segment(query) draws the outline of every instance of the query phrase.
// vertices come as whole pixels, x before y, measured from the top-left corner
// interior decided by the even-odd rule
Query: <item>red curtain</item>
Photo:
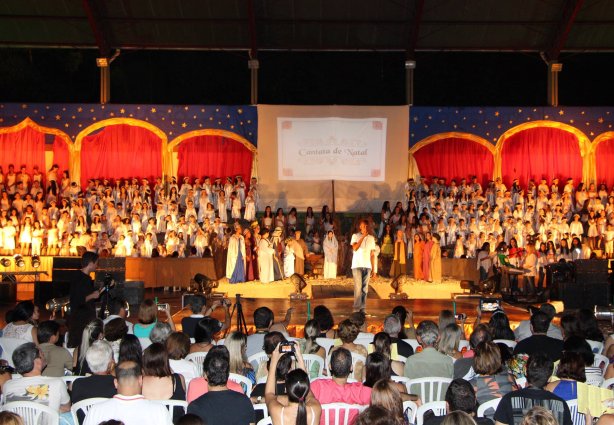
[[[28,173],[32,174],[34,166],[38,166],[40,172],[45,174],[45,134],[33,129],[30,127],[26,127],[19,131],[0,134],[0,165],[5,175],[8,171],[8,165],[13,164],[15,168],[15,172],[18,173],[22,165],[25,165]]]
[[[55,136],[53,144],[53,164],[57,164],[59,166],[58,179],[58,184],[60,183],[62,172],[69,169],[69,149],[67,144],[64,139],[58,136]]]
[[[253,156],[251,151],[241,143],[226,137],[203,135],[184,140],[178,147],[178,176],[181,180],[184,176],[193,177],[201,177],[208,176],[214,178],[218,177],[223,178],[230,176],[241,175],[244,181],[249,185],[251,174]]]
[[[162,175],[161,139],[149,130],[141,127],[121,124],[106,127],[98,133],[83,138],[81,150],[81,185],[86,186],[89,178],[109,178],[113,179],[133,177],[148,178],[151,182]]]
[[[614,183],[614,138],[611,139],[603,140],[598,145],[595,153],[597,182],[600,183],[604,182],[610,189]]]
[[[576,184],[582,180],[582,161],[577,137],[572,133],[556,128],[543,127],[529,129],[516,133],[505,141],[502,152],[502,175],[504,183],[509,187],[515,178],[519,178],[521,186],[525,186],[532,177],[538,185],[542,177],[547,179],[548,183],[556,176],[563,185],[567,178],[573,178]]]
[[[483,186],[492,178],[494,166],[494,158],[488,148],[472,140],[460,138],[445,138],[430,144],[418,150],[414,155],[421,175],[429,179],[433,176],[444,177],[448,185],[453,178],[457,181],[457,185],[463,177],[469,182],[470,176],[476,176]]]

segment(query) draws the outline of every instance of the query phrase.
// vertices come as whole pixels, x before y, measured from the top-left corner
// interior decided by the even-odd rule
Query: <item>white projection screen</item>
[[[359,181],[385,181],[386,126],[387,118],[350,119],[346,118],[311,118],[277,117],[278,154],[278,180],[336,180]]]
[[[285,211],[294,206],[301,212],[311,205],[316,213],[325,205],[333,206],[333,180],[334,186],[335,207],[337,211],[364,212],[380,212],[383,200],[397,201],[402,199],[403,189],[408,173],[409,106],[306,106],[284,105],[258,105],[258,170],[260,210],[269,204],[274,210],[280,206]],[[368,161],[360,163],[353,171],[354,175],[340,174],[338,163],[320,164],[320,171],[315,165],[296,157],[291,161],[291,156],[280,157],[278,126],[282,123],[279,119],[292,119],[293,126],[297,124],[306,132],[306,140],[331,135],[331,126],[340,122],[351,123],[353,128],[364,124],[363,131],[379,133],[378,138],[369,140],[381,141],[381,158],[377,159],[381,172],[374,166],[376,155],[370,156]],[[314,119],[326,124],[320,127],[320,133],[316,134],[309,127]],[[352,154],[342,152],[333,156],[347,159]],[[382,123],[382,129],[378,129],[379,125],[372,126],[375,119]],[[377,142],[370,142],[369,150],[376,146]],[[329,154],[316,154],[307,156],[324,156]],[[366,139],[365,134],[360,134],[361,138]],[[282,138],[289,135],[280,134]],[[367,155],[353,155],[358,157]]]

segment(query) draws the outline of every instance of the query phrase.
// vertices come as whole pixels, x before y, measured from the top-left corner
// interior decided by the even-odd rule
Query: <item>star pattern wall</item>
[[[175,105],[95,104],[43,104],[39,103],[27,104],[6,103],[0,105],[0,127],[9,127],[19,123],[28,117],[41,126],[55,128],[63,131],[68,134],[73,142],[81,131],[91,125],[103,120],[113,118],[132,118],[142,120],[150,123],[164,131],[168,137],[169,142],[180,135],[191,131],[205,129],[214,129],[230,131],[241,136],[257,146],[257,107],[248,105],[235,105],[231,106],[213,105]]]
[[[614,107],[411,107],[410,112],[410,147],[427,137],[438,133],[449,132],[462,132],[471,133],[482,137],[495,145],[501,135],[510,129],[518,125],[537,120],[548,120],[560,122],[574,127],[583,132],[591,141],[602,133],[614,130]]]

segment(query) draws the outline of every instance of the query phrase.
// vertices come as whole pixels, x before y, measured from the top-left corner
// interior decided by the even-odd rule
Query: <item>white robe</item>
[[[227,257],[226,272],[226,276],[229,280],[231,278],[235,268],[237,261],[239,250],[240,250],[244,264],[245,265],[246,254],[245,249],[245,242],[243,236],[232,235],[229,240],[228,245]]]
[[[327,235],[323,243],[324,257],[325,255],[324,267],[323,274],[325,279],[331,279],[337,277],[337,266],[338,248],[338,244],[337,240],[335,236],[330,240]]]
[[[274,281],[274,271],[273,260],[274,250],[270,242],[262,237],[258,244],[258,256],[259,278],[262,283],[268,283]]]

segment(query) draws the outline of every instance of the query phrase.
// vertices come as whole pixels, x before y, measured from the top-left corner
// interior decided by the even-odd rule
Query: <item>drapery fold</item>
[[[64,139],[59,136],[55,136],[53,143],[53,164],[57,164],[59,168],[60,172],[62,172],[65,170],[69,170],[69,148]],[[61,175],[58,175],[58,178],[61,178]]]
[[[595,163],[597,179],[597,183],[599,184],[603,182],[610,188],[614,183],[614,138],[603,140],[597,145],[595,155]]]
[[[88,179],[95,178],[109,178],[113,179],[133,177],[148,178],[153,184],[154,178],[162,176],[161,139],[148,129],[124,124],[119,124],[106,127],[97,133],[83,138],[81,149],[81,184],[86,187]]]
[[[15,168],[15,172],[19,172],[22,165],[25,165],[28,173],[32,174],[34,166],[38,166],[40,172],[45,174],[45,134],[38,131],[27,126],[17,132],[0,133],[0,164],[4,173],[8,173],[8,165],[13,164]]]
[[[561,129],[545,127],[537,127],[518,132],[507,139],[502,147],[501,156],[501,169],[503,182],[509,187],[515,178],[519,179],[521,186],[526,186],[530,179],[535,179],[537,184],[541,178],[546,178],[549,183],[555,176],[563,185],[567,178],[573,178],[576,184],[582,180],[583,162],[577,137],[572,133]]]
[[[448,185],[453,178],[458,184],[463,177],[469,181],[470,176],[477,176],[479,182],[484,185],[492,178],[494,166],[494,157],[488,148],[472,140],[454,137],[440,139],[421,148],[413,154],[421,176],[430,178],[434,176],[446,178]]]
[[[253,155],[251,151],[237,141],[222,136],[212,135],[200,135],[184,141],[178,146],[178,176],[181,180],[185,175],[192,178],[208,176],[214,178],[223,178],[231,176],[241,175],[244,181],[249,184],[251,175]]]

